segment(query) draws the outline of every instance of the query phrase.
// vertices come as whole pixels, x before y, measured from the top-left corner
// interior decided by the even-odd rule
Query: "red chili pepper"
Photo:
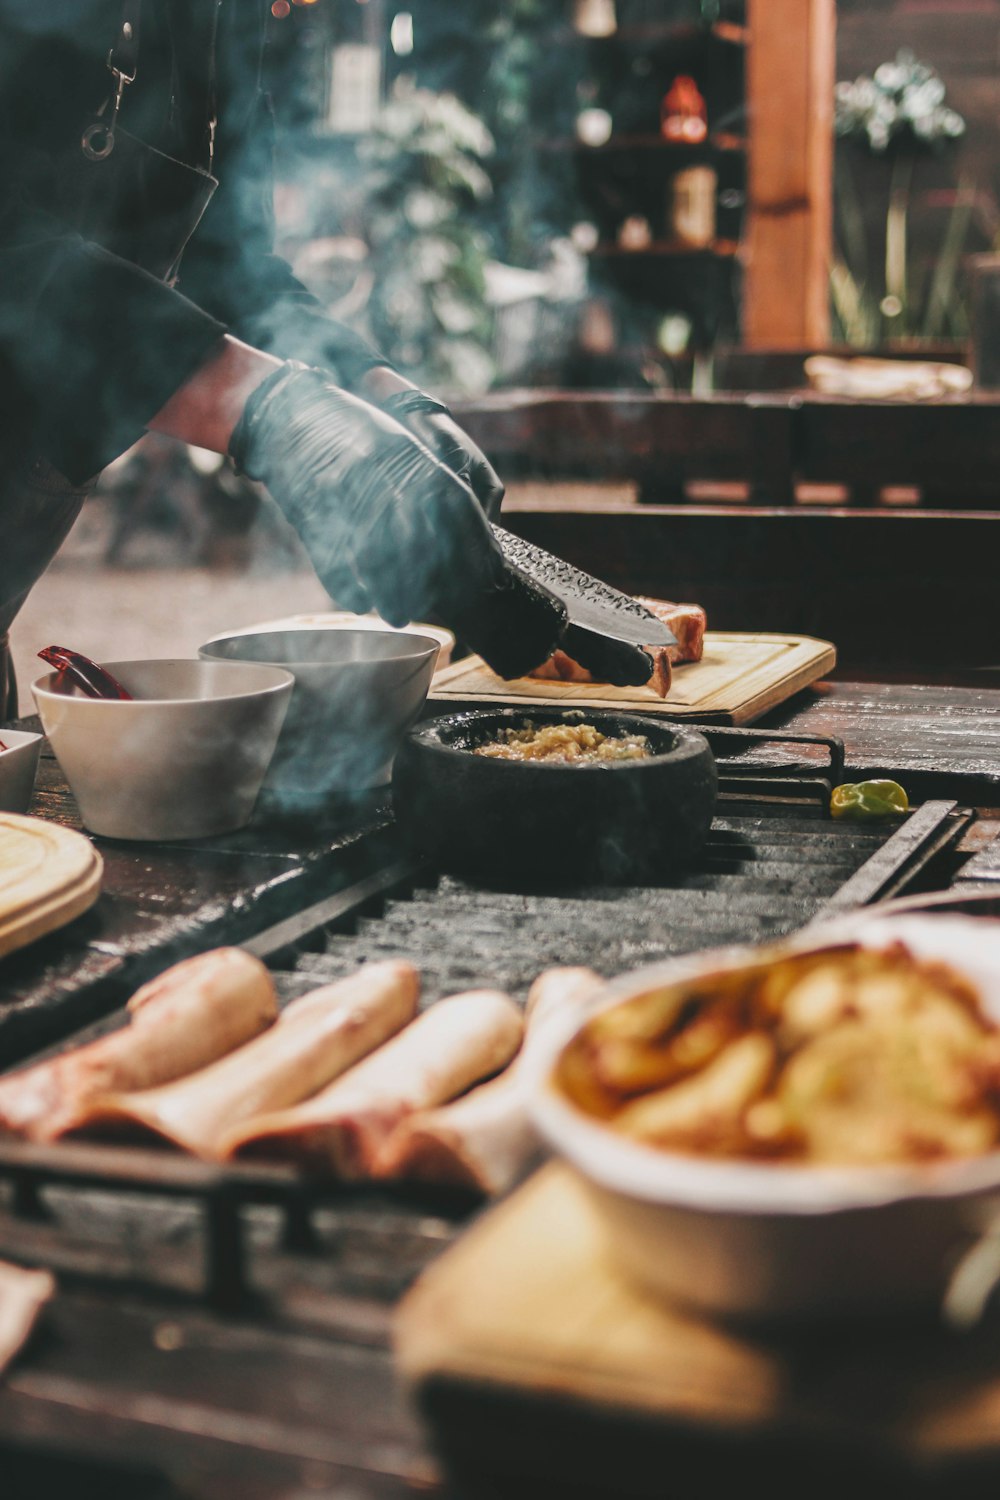
[[[79,687],[89,696],[95,698],[132,701],[132,696],[107,670],[80,653],[58,646],[47,646],[36,654],[60,672],[68,674]]]

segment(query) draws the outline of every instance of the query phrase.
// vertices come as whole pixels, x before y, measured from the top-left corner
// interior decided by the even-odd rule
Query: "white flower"
[[[414,228],[423,230],[434,228],[447,219],[450,209],[450,204],[444,196],[426,188],[414,188],[407,193],[404,201],[403,210],[405,217]]]
[[[894,141],[908,136],[913,141],[928,145],[956,139],[964,133],[965,123],[959,114],[944,107],[945,85],[933,69],[915,58],[907,49],[901,49],[894,60],[881,64],[871,78],[863,75],[850,82],[835,85],[835,129],[839,136],[865,139],[874,153],[884,153]]]

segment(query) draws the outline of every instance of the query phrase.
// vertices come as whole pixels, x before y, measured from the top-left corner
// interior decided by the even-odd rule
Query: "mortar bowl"
[[[393,776],[393,804],[399,828],[410,850],[438,867],[476,879],[517,885],[652,880],[691,865],[705,845],[718,792],[715,761],[706,739],[696,732],[646,716],[601,710],[538,709],[478,710],[437,718],[412,730],[401,745]],[[476,749],[513,728],[590,724],[609,737],[645,735],[650,753],[645,758],[584,762],[496,759],[474,753]]]

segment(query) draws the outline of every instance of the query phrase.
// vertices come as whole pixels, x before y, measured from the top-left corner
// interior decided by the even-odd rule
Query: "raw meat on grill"
[[[504,1068],[519,1047],[524,1025],[518,1006],[498,991],[478,990],[438,1001],[392,1038],[318,1094],[293,1108],[257,1117],[229,1136],[220,1149],[224,1155],[288,1159],[330,1171],[343,1179],[356,1180],[371,1176],[376,1160],[393,1130],[411,1112],[436,1106]]]
[[[326,1086],[412,1020],[420,990],[418,970],[402,960],[366,963],[354,974],[320,988],[292,1002],[268,1031],[197,1072],[161,1087],[97,1100],[78,1124],[88,1131],[148,1130],[207,1160],[223,1156],[222,1142],[249,1119],[295,1105]]]
[[[182,1076],[204,1066],[252,1038],[274,1022],[278,1011],[272,975],[258,959],[237,948],[221,948],[178,963],[138,990],[129,1002],[130,1024],[100,1039],[0,1080],[0,1128],[46,1141],[65,1133],[96,1097],[122,1091],[148,1088]]]
[[[523,1061],[539,1029],[555,1014],[579,1009],[602,989],[605,983],[591,969],[570,967],[545,970],[531,987],[526,1013],[527,1029],[524,1045],[516,1058],[501,1074],[449,1103],[411,1115],[393,1132],[375,1163],[376,1175],[389,1179],[416,1181],[467,1188],[485,1195],[501,1193],[519,1179],[541,1154],[540,1142],[528,1116]]]
[[[28,1338],[43,1307],[55,1294],[55,1280],[48,1271],[27,1269],[0,1261],[0,1376]]]

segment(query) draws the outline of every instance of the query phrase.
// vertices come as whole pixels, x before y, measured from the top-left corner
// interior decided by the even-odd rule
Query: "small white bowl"
[[[387,785],[401,739],[420,716],[429,690],[439,649],[436,639],[408,631],[296,628],[242,632],[216,638],[200,647],[200,656],[207,660],[279,664],[295,676],[295,688],[287,719],[264,787],[282,807],[295,810],[321,806],[331,795]]]
[[[27,811],[33,794],[43,736],[36,733],[0,728],[0,811],[21,814]]]
[[[653,988],[740,968],[761,958],[760,948],[733,948],[670,961],[624,975],[599,994],[584,1017],[557,1017],[541,1032],[525,1059],[532,1117],[544,1140],[582,1176],[604,1230],[607,1253],[624,1273],[652,1292],[719,1316],[760,1321],[831,1318],[846,1314],[893,1313],[941,1303],[958,1259],[975,1241],[1000,1204],[1000,1152],[963,1160],[880,1167],[825,1167],[698,1157],[632,1142],[578,1109],[555,1086],[552,1073],[562,1049],[591,1016]],[[880,918],[860,915],[815,928],[771,950],[777,957],[856,938],[876,948],[901,938],[919,958],[941,958],[973,979],[990,1014],[1000,1018],[1000,920],[959,916]]]
[[[133,701],[88,698],[61,672],[46,673],[31,686],[45,732],[73,793],[84,824],[93,833],[115,839],[155,841],[200,838],[233,831],[248,823],[291,697],[293,676],[280,668],[175,659],[104,663],[133,696]]]

